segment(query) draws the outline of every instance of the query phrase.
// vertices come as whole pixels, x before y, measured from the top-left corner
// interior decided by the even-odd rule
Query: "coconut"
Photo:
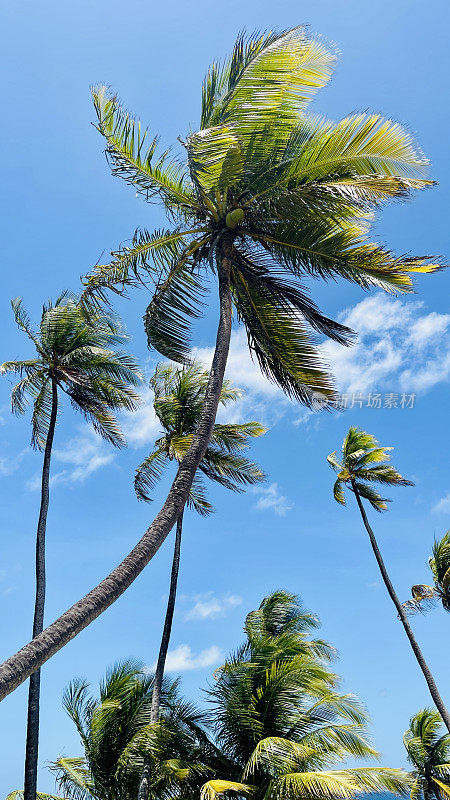
[[[233,229],[239,224],[243,222],[245,218],[245,214],[243,208],[238,208],[229,212],[226,216],[226,225],[229,229]]]

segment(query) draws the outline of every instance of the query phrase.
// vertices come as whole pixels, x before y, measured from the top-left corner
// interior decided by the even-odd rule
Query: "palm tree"
[[[341,695],[337,689],[337,678],[330,670],[314,643],[308,640],[309,630],[318,622],[306,612],[294,596],[278,591],[265,598],[258,611],[248,615],[245,626],[246,638],[240,649],[215,673],[216,681],[209,693],[217,742],[230,764],[229,770],[212,778],[203,786],[202,798],[209,800],[228,795],[260,800],[267,798],[317,799],[327,797],[344,800],[357,794],[381,791],[404,792],[407,778],[401,770],[377,768],[344,769],[341,764],[347,757],[372,758],[378,755],[368,743],[365,731],[367,716],[360,703],[353,695]],[[322,642],[326,656],[331,655]]]
[[[189,447],[196,429],[201,412],[208,380],[208,372],[195,362],[188,367],[180,369],[168,364],[159,364],[149,386],[153,389],[155,412],[163,429],[163,434],[156,442],[152,452],[137,469],[135,479],[135,490],[139,500],[150,500],[148,493],[162,476],[163,470],[170,461],[181,462]],[[206,450],[198,469],[205,477],[237,492],[264,479],[264,475],[256,465],[240,454],[248,447],[248,439],[265,434],[265,430],[257,421],[241,424],[215,424],[209,445]],[[169,594],[163,630],[154,679],[151,714],[151,723],[157,723],[159,716],[161,691],[166,659],[170,640],[177,588],[182,534],[183,511],[177,521]],[[196,476],[190,490],[187,505],[202,515],[210,514],[214,509],[206,499],[204,483]],[[152,766],[150,761],[144,767],[138,798],[143,800],[147,799]],[[239,390],[232,388],[228,381],[223,382],[220,401],[224,405],[240,396]]]
[[[424,584],[414,585],[411,590],[412,598],[403,604],[404,607],[408,613],[421,612],[440,602],[445,611],[450,611],[450,531],[449,531],[439,540],[435,539],[432,554],[428,561],[434,580],[434,586]]]
[[[33,627],[33,638],[39,635],[43,629],[46,586],[45,565],[45,542],[49,495],[51,454],[58,412],[58,394],[60,390],[68,395],[74,408],[82,413],[102,437],[115,446],[122,447],[125,442],[113,412],[122,409],[134,410],[139,400],[132,387],[137,385],[141,379],[133,358],[115,349],[125,338],[120,326],[111,316],[98,312],[92,316],[88,325],[75,300],[66,293],[43,307],[39,330],[33,330],[30,319],[19,298],[11,302],[17,326],[31,339],[37,355],[32,359],[5,362],[0,368],[1,372],[19,375],[20,379],[11,392],[12,412],[23,415],[29,402],[33,402],[32,423],[32,446],[44,452],[41,488],[41,499],[36,540],[36,586]],[[31,674],[29,688],[24,787],[24,800],[36,800],[39,728],[40,669]]]
[[[443,800],[450,796],[450,737],[448,733],[443,733],[440,715],[434,710],[425,708],[411,718],[410,725],[403,738],[408,757],[414,768],[412,773],[411,800]]]
[[[162,697],[164,721],[156,726],[151,725],[150,718],[153,678],[139,662],[127,660],[113,666],[100,684],[98,697],[92,696],[88,685],[84,680],[76,679],[66,689],[63,699],[64,708],[76,726],[84,752],[82,757],[61,756],[49,765],[55,775],[58,792],[67,800],[136,800],[144,756],[151,759],[152,769],[150,786],[152,798],[171,797],[181,784],[188,797],[191,784],[198,786],[202,775],[207,775],[207,769],[202,762],[207,756],[207,737],[203,734],[202,715],[179,695],[178,682],[164,683]],[[15,791],[6,800],[20,800],[24,793]],[[42,794],[42,800],[49,800],[53,796]]]
[[[338,475],[333,490],[335,500],[342,505],[346,505],[345,494],[346,486],[355,496],[385,587],[396,609],[415,656],[425,678],[432,698],[450,734],[450,716],[438,691],[436,684],[412,631],[404,608],[398,598],[390,579],[380,552],[377,541],[368,520],[362,500],[366,499],[376,511],[381,512],[387,508],[388,499],[381,496],[373,486],[373,482],[386,486],[412,486],[412,482],[403,478],[389,462],[389,452],[393,448],[380,446],[374,436],[352,426],[343,442],[341,461],[336,457],[336,450],[327,457],[327,461]]]
[[[329,281],[342,277],[365,288],[404,291],[412,290],[411,274],[436,270],[427,257],[396,256],[368,238],[371,217],[384,202],[406,196],[433,183],[422,176],[428,162],[401,125],[374,114],[355,114],[335,123],[309,115],[306,107],[318,89],[328,83],[336,58],[333,50],[301,26],[288,31],[238,38],[230,58],[222,64],[213,63],[203,83],[199,129],[181,141],[181,154],[159,151],[157,143],[102,85],[93,90],[99,130],[106,140],[106,151],[113,173],[125,179],[142,198],[163,204],[171,227],[157,231],[137,231],[132,242],[115,251],[111,263],[97,267],[86,281],[85,306],[92,307],[106,299],[110,289],[118,293],[135,284],[156,283],[145,317],[148,340],[161,354],[181,363],[189,358],[189,322],[200,316],[206,281],[211,275],[218,278],[219,318],[215,350],[199,426],[160,512],[131,553],[107,578],[50,626],[45,635],[32,642],[0,667],[0,699],[113,603],[149,562],[176,522],[188,498],[191,485],[212,433],[228,354],[234,305],[237,320],[244,324],[250,349],[264,373],[292,397],[309,406],[319,394],[324,407],[333,403],[333,386],[310,335],[313,331],[348,345],[352,331],[320,313],[301,282],[311,276]]]

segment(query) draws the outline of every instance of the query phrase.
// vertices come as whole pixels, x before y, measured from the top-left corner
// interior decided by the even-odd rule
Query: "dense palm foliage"
[[[375,437],[355,427],[351,427],[342,445],[342,455],[341,460],[336,456],[336,452],[331,453],[327,458],[328,463],[338,474],[333,490],[335,500],[345,506],[345,486],[354,492],[356,488],[360,497],[366,499],[376,511],[380,512],[387,509],[388,499],[381,496],[373,486],[374,483],[385,486],[412,486],[412,482],[401,476],[389,462],[391,447],[380,447]]]
[[[46,586],[45,563],[45,541],[49,496],[51,455],[58,412],[58,395],[60,390],[68,395],[74,408],[83,413],[102,437],[118,447],[125,443],[114,414],[118,409],[134,410],[139,399],[133,388],[139,383],[140,377],[133,359],[116,349],[124,340],[124,334],[117,320],[100,312],[93,313],[88,324],[75,300],[65,293],[53,303],[44,304],[39,329],[33,330],[30,319],[20,299],[13,300],[12,305],[17,324],[32,342],[37,355],[31,359],[5,362],[0,368],[3,373],[19,375],[20,379],[12,391],[12,411],[23,415],[29,402],[33,401],[32,424],[32,445],[44,451],[42,474],[41,500],[36,539],[36,590],[33,626],[33,639],[43,631]],[[39,669],[30,676],[24,783],[24,800],[36,800],[39,728],[40,674]]]
[[[409,761],[413,766],[411,792],[411,800],[443,800],[450,796],[450,734],[443,731],[440,715],[435,710],[423,709],[411,718],[410,725],[403,738]]]
[[[32,445],[40,449],[44,449],[50,420],[52,393],[52,383],[68,396],[74,409],[81,412],[103,438],[117,446],[126,444],[113,412],[124,409],[134,410],[140,400],[132,388],[140,384],[141,378],[133,358],[116,348],[126,340],[123,328],[117,320],[109,314],[98,312],[87,321],[74,298],[64,292],[55,302],[44,305],[39,327],[35,331],[19,297],[11,302],[18,327],[27,335],[36,351],[36,357],[24,360],[8,361],[1,365],[1,372],[19,375],[20,379],[13,389],[11,399],[13,413],[23,414],[30,400],[33,404],[32,423]]]
[[[392,584],[385,565],[374,533],[369,523],[362,500],[366,499],[376,511],[381,512],[387,508],[388,499],[381,496],[372,484],[387,486],[412,486],[412,482],[404,478],[389,462],[389,452],[392,448],[380,446],[375,437],[355,427],[351,427],[342,445],[342,453],[339,460],[334,450],[326,459],[337,475],[333,490],[334,500],[345,506],[345,486],[353,492],[377,562],[386,589],[396,609],[417,661],[426,681],[433,700],[450,734],[450,716],[437,688],[434,679],[416,640],[408,620],[405,608],[400,602]]]
[[[106,673],[97,697],[91,696],[88,685],[78,678],[71,683],[64,694],[63,705],[77,729],[84,752],[80,757],[60,757],[49,766],[55,775],[57,788],[63,798],[79,800],[136,800],[144,756],[150,759],[153,767],[151,777],[151,798],[174,797],[183,785],[183,796],[189,797],[208,773],[205,762],[208,757],[214,761],[215,751],[202,730],[202,715],[181,698],[176,681],[164,685],[162,700],[164,718],[160,725],[154,726],[150,724],[150,713],[153,679],[137,662],[126,661],[116,665]],[[12,793],[11,797],[22,793]]]
[[[450,531],[449,531],[439,540],[435,539],[432,552],[428,562],[434,579],[434,585],[420,584],[413,585],[411,590],[412,598],[403,604],[408,613],[420,612],[426,610],[440,601],[445,611],[450,611]]]
[[[161,477],[164,468],[171,462],[180,463],[188,450],[198,423],[203,405],[208,378],[208,372],[195,362],[181,369],[169,364],[160,364],[150,382],[154,395],[154,410],[163,430],[163,435],[156,440],[153,451],[136,470],[135,489],[139,500],[150,500],[149,493]],[[257,421],[239,424],[215,424],[209,445],[198,468],[203,476],[234,491],[239,491],[264,479],[264,475],[256,465],[242,454],[249,445],[249,439],[262,435],[266,430]],[[207,514],[214,510],[206,498],[205,487],[200,478],[196,478],[191,488],[187,504],[201,514]],[[232,387],[228,381],[223,382],[220,401],[224,406],[240,397],[240,391]]]
[[[332,386],[310,335],[311,329],[347,345],[352,332],[321,314],[298,280],[310,276],[328,279],[342,277],[367,288],[411,290],[410,273],[436,269],[427,258],[398,257],[367,238],[373,212],[386,201],[405,196],[432,183],[422,177],[427,161],[402,126],[375,114],[355,114],[335,123],[309,115],[308,103],[330,79],[336,59],[333,49],[301,27],[287,31],[246,38],[239,35],[229,60],[211,65],[203,85],[199,130],[186,136],[181,155],[158,149],[158,138],[151,138],[102,85],[92,89],[100,133],[105,137],[107,156],[114,174],[128,182],[144,200],[162,202],[171,224],[169,228],[155,231],[137,230],[131,245],[120,247],[109,264],[96,267],[86,282],[91,303],[105,298],[105,288],[121,291],[127,286],[152,280],[157,286],[144,318],[149,344],[176,362],[189,358],[189,321],[200,316],[208,270],[216,271],[227,258],[231,291],[238,319],[245,324],[250,349],[265,374],[302,402],[310,403],[313,390],[332,398]]]
[[[343,695],[338,691],[337,678],[326,663],[333,651],[326,643],[309,639],[317,620],[303,609],[296,597],[279,590],[264,599],[259,610],[248,615],[245,626],[246,637],[243,645],[215,674],[216,681],[209,694],[213,707],[212,717],[218,742],[223,752],[229,759],[231,768],[207,782],[202,789],[203,800],[213,800],[226,794],[248,798],[334,798],[349,798],[363,792],[388,791],[404,793],[407,781],[401,770],[365,767],[346,769],[341,764],[348,757],[371,758],[377,755],[366,739],[366,715],[359,701],[353,695]]]

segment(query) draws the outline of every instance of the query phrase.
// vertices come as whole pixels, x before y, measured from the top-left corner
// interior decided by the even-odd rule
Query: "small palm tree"
[[[440,602],[445,611],[450,612],[450,531],[449,531],[439,540],[435,539],[431,556],[428,561],[434,580],[434,586],[424,584],[414,585],[411,590],[412,595],[411,599],[404,603],[404,607],[408,613],[421,612]]]
[[[410,725],[403,738],[404,745],[407,751],[408,759],[414,767],[411,777],[413,781],[411,787],[411,800],[446,800],[450,795],[450,735],[443,732],[440,715],[433,709],[423,709],[411,718]]]
[[[131,285],[155,282],[155,289],[144,318],[149,344],[167,357],[183,363],[190,357],[189,323],[201,314],[204,291],[211,275],[217,279],[220,311],[216,344],[200,424],[160,513],[128,558],[91,593],[55,623],[49,635],[35,641],[0,667],[0,698],[17,686],[36,664],[42,663],[113,603],[145,567],[178,519],[213,430],[228,355],[233,311],[245,327],[250,349],[264,373],[290,395],[309,406],[319,392],[325,406],[334,400],[333,384],[310,333],[318,332],[346,345],[353,332],[320,312],[303,285],[310,276],[328,280],[343,278],[366,288],[405,291],[412,290],[412,274],[437,269],[427,257],[396,256],[369,238],[370,223],[377,209],[386,202],[402,198],[433,183],[423,177],[427,162],[410,135],[398,124],[375,114],[353,114],[336,123],[308,114],[309,101],[330,79],[336,60],[335,50],[300,26],[287,31],[237,38],[232,54],[223,64],[213,63],[204,81],[198,130],[185,136],[179,154],[158,150],[158,139],[148,136],[103,85],[93,90],[99,130],[106,141],[106,153],[114,174],[126,180],[144,200],[160,202],[169,217],[167,229],[137,231],[131,243],[114,252],[111,263],[97,267],[88,279],[83,302],[92,306],[104,300],[110,289],[119,293]]]
[[[135,479],[135,491],[140,500],[150,500],[149,493],[161,477],[163,469],[172,460],[178,465],[185,455],[192,441],[202,410],[209,374],[199,365],[194,363],[182,370],[172,365],[160,364],[150,382],[154,395],[154,409],[163,429],[163,436],[156,440],[153,451],[137,469]],[[197,470],[207,478],[237,492],[264,479],[264,473],[241,453],[248,447],[249,439],[262,435],[266,430],[256,421],[242,424],[215,424],[209,445]],[[170,640],[176,597],[180,557],[183,517],[183,511],[177,521],[169,594],[153,689],[151,720],[154,724],[159,718],[160,698],[166,659]],[[210,514],[213,510],[206,498],[204,483],[196,476],[190,490],[187,505],[202,515]],[[152,766],[150,762],[144,767],[138,800],[147,798]],[[224,405],[240,396],[239,390],[232,388],[228,381],[223,382],[220,401]]]
[[[265,598],[258,611],[250,613],[245,624],[246,639],[240,649],[215,673],[216,681],[209,693],[212,709],[211,717],[219,746],[229,761],[229,769],[213,777],[202,787],[203,800],[214,800],[225,795],[261,800],[265,798],[301,800],[321,800],[325,797],[343,800],[362,793],[385,792],[404,793],[407,776],[400,770],[369,767],[346,769],[341,764],[348,758],[375,758],[377,754],[366,740],[367,715],[356,697],[339,694],[336,677],[316,651],[316,645],[308,640],[308,632],[318,623],[292,595],[278,591]]]
[[[73,407],[82,413],[104,439],[118,447],[124,446],[125,441],[113,413],[121,409],[133,410],[140,400],[132,388],[142,380],[133,359],[115,348],[126,338],[119,324],[109,315],[99,312],[95,313],[87,323],[75,300],[65,293],[53,303],[44,304],[39,330],[35,331],[20,299],[13,300],[12,305],[16,323],[31,341],[36,351],[36,357],[27,360],[9,361],[0,366],[1,372],[19,375],[20,379],[11,392],[12,412],[23,415],[29,402],[33,402],[32,423],[32,446],[44,452],[41,489],[41,499],[36,541],[36,591],[34,611],[33,639],[43,630],[46,585],[45,568],[45,542],[49,495],[51,454],[58,413],[59,392],[67,393]],[[25,800],[36,800],[39,724],[40,670],[36,670],[30,677],[26,747],[24,795]]]
[[[338,475],[333,490],[335,500],[342,505],[346,505],[345,494],[346,487],[354,494],[386,589],[396,609],[418,663],[427,683],[432,698],[447,728],[450,733],[450,716],[438,691],[436,684],[412,631],[404,608],[398,598],[388,574],[375,536],[368,520],[362,500],[366,499],[376,511],[381,512],[387,508],[388,499],[381,496],[374,487],[373,483],[385,486],[412,486],[412,482],[404,478],[389,462],[389,452],[393,448],[380,446],[374,436],[352,426],[343,442],[341,461],[336,455],[336,450],[327,457],[327,461]]]

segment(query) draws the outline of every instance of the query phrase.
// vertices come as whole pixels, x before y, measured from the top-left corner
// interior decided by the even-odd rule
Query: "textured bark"
[[[4,698],[118,599],[144,569],[162,544],[178,518],[186,502],[198,466],[203,456],[211,436],[219,402],[229,348],[232,319],[232,305],[230,289],[230,262],[225,256],[219,266],[219,285],[220,317],[214,355],[210,371],[203,409],[197,430],[190,447],[182,462],[162,508],[139,542],[120,564],[99,584],[40,634],[0,666],[0,700]]]
[[[47,517],[49,502],[49,485],[51,456],[57,413],[58,399],[56,382],[52,379],[52,405],[48,431],[44,453],[41,490],[41,500],[36,539],[36,586],[33,631],[33,639],[41,633],[43,628],[46,586],[45,559],[45,542]],[[40,668],[30,676],[28,699],[26,746],[24,777],[24,800],[36,800],[39,735],[40,695]]]
[[[171,573],[170,588],[163,631],[154,679],[152,697],[150,720],[152,724],[158,722],[160,706],[162,684],[164,673],[166,660],[171,634],[172,624],[175,605],[178,579],[180,556],[182,529],[182,522],[183,514],[181,514],[177,521],[175,542]],[[140,782],[138,794],[138,800],[147,800],[149,791],[151,772],[151,763],[145,759]]]
[[[424,676],[434,703],[441,716],[444,723],[450,734],[450,716],[440,695],[433,677],[412,631],[405,611],[396,594],[388,574],[377,543],[376,538],[370,525],[360,496],[356,486],[352,484],[353,489],[364,524],[369,536],[370,542],[377,561],[380,572],[389,595],[397,610],[401,622],[408,638],[417,661]]]

